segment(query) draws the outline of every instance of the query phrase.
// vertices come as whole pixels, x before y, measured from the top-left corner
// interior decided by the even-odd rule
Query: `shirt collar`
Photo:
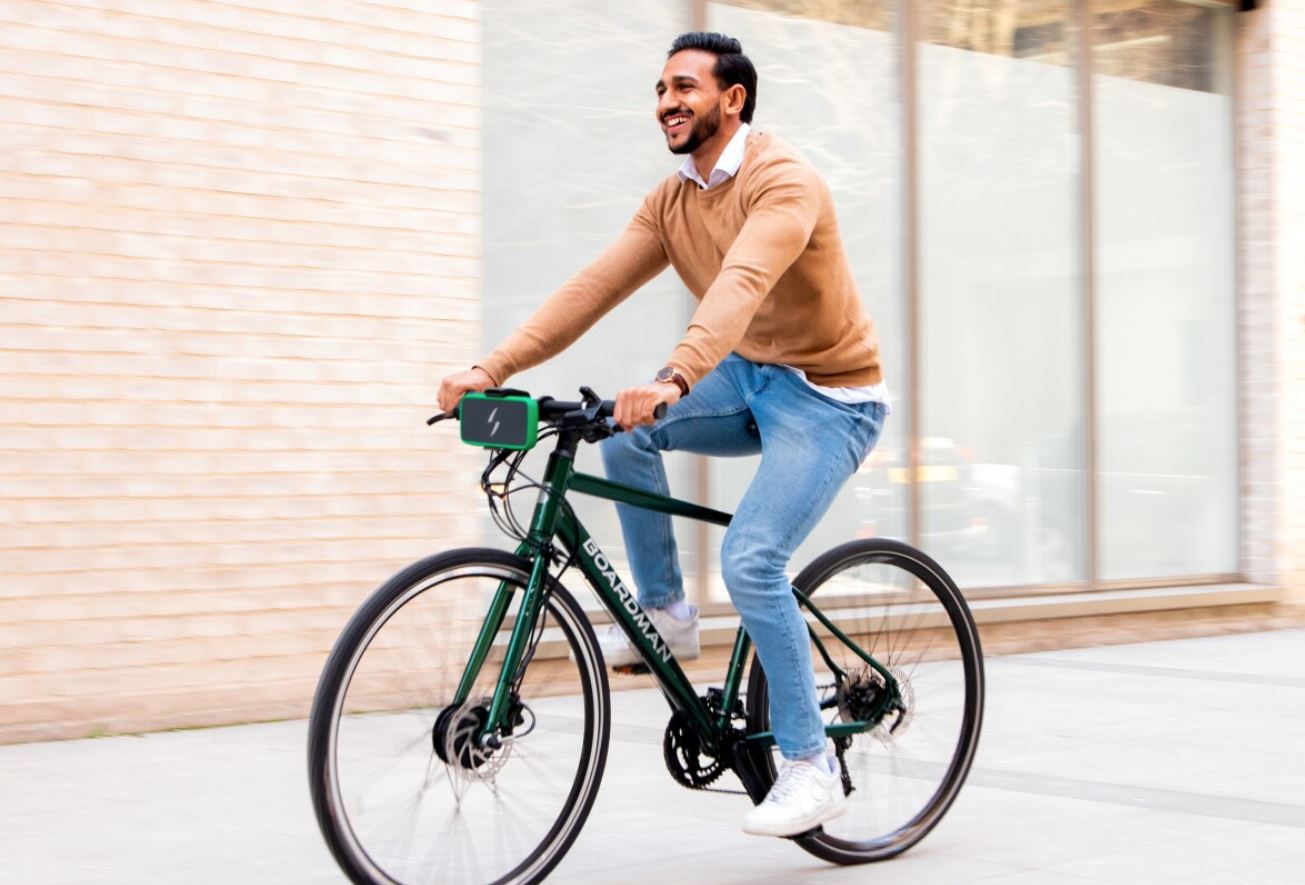
[[[703,189],[714,187],[728,180],[736,175],[743,161],[746,139],[750,126],[746,123],[742,123],[720,156],[711,173],[708,181],[704,182],[697,170],[692,155],[686,156],[677,173],[682,182],[692,180]]]

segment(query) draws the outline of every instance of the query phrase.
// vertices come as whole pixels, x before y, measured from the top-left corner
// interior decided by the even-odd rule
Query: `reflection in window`
[[[484,36],[483,265],[483,348],[491,347],[509,334],[559,285],[586,265],[620,234],[649,190],[678,167],[681,159],[669,153],[655,120],[654,84],[674,36],[686,29],[691,17],[690,3],[669,4],[659,0],[626,0],[615,15],[608,0],[573,0],[544,4],[521,0],[488,0],[480,5]],[[689,299],[675,273],[667,271],[619,306],[562,355],[511,380],[512,386],[574,400],[582,383],[610,398],[619,387],[645,382],[662,367],[686,326]],[[624,549],[615,511],[611,503],[575,496],[572,503],[604,552],[624,569]],[[692,461],[674,452],[666,457],[673,494],[693,497]],[[695,546],[692,525],[683,524],[677,529],[685,575],[693,575]],[[603,474],[597,448],[584,445],[577,458],[580,471]],[[543,473],[543,447],[529,456],[527,472],[536,477]]]
[[[830,183],[857,284],[880,333],[886,378],[899,405],[876,449],[794,561],[799,566],[820,550],[852,537],[906,537],[908,489],[919,483],[923,541],[968,586],[1055,583],[1087,577],[1085,439],[1097,432],[1100,574],[1125,579],[1232,572],[1237,562],[1232,187],[1230,71],[1234,4],[1202,0],[1093,0],[1089,7],[1094,85],[1097,286],[1096,427],[1088,428],[1083,397],[1081,220],[1077,71],[1081,3],[1068,0],[923,0],[915,3],[919,135],[921,436],[913,453],[906,430],[906,345],[901,298],[902,170],[897,13],[906,0],[724,0],[707,4],[708,28],[737,36],[761,73],[756,125],[799,146]],[[503,336],[558,284],[614,238],[649,187],[678,164],[657,137],[650,85],[672,38],[689,26],[693,3],[634,0],[616,7],[603,0],[568,0],[560,4],[489,0],[482,7],[485,35],[484,317],[486,345]],[[564,357],[516,380],[541,392],[561,393],[600,377],[607,387],[646,377],[661,366],[690,314],[691,300],[669,272],[624,304]],[[731,510],[756,469],[752,459],[713,459],[708,504]],[[582,513],[608,554],[622,558],[612,507],[581,501]],[[694,498],[694,465],[687,455],[668,457],[675,494]],[[696,573],[694,527],[677,523],[686,578]],[[718,531],[705,553],[718,570]],[[596,452],[581,467],[598,472]],[[726,598],[717,580],[711,599]]]
[[[1072,28],[1067,19],[1067,4],[1063,2],[1019,2],[1015,0],[998,0],[994,2],[960,2],[931,2],[922,6],[921,35],[925,42],[969,51],[1061,65],[1073,64],[1071,52]]]
[[[1230,64],[1232,9],[1163,0],[1123,4],[1096,16],[1094,28],[1096,165],[1098,466],[1100,572],[1103,578],[1131,579],[1230,573],[1237,568],[1234,253],[1232,110],[1225,72]]]
[[[897,0],[723,0],[710,5],[719,6],[729,5],[784,16],[891,32],[894,26]],[[728,16],[711,15],[711,27],[737,37],[738,33],[728,30],[719,23],[723,20],[728,20]],[[750,52],[750,46],[744,43],[745,54]]]
[[[922,547],[938,556],[962,585],[981,586],[1063,582],[1086,578],[1084,526],[1085,495],[1081,307],[1081,215],[1076,71],[1064,62],[1073,55],[1075,34],[1069,2],[930,3],[920,3],[920,28],[930,41],[919,46],[920,196],[921,439],[916,452],[922,509]]]
[[[1150,82],[1183,89],[1207,92],[1226,91],[1229,59],[1222,46],[1233,5],[1224,3],[1225,9],[1215,9],[1211,3],[1197,3],[1190,0],[1133,0],[1125,3],[1096,4],[1093,11],[1093,67],[1096,74]]]
[[[708,27],[738,38],[759,71],[758,98],[754,128],[772,132],[802,150],[831,187],[844,243],[862,299],[878,328],[886,380],[894,398],[904,398],[905,337],[901,301],[901,154],[894,2],[804,2],[800,0],[741,1],[708,4]],[[888,416],[876,455],[849,481],[822,521],[793,558],[794,572],[824,549],[859,536],[905,537],[908,531],[906,484],[886,481],[888,467],[904,464],[906,422],[898,415]],[[711,505],[732,510],[756,472],[756,459],[711,459]],[[718,571],[721,532],[713,530],[710,547],[711,566]],[[724,587],[716,580],[712,598],[725,600]]]

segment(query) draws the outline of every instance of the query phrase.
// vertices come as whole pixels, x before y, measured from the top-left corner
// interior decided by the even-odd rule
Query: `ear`
[[[722,94],[725,99],[725,108],[727,113],[734,115],[740,114],[745,104],[747,95],[745,87],[740,84],[735,84],[726,89]]]

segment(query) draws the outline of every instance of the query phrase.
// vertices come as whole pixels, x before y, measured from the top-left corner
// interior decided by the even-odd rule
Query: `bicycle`
[[[460,418],[463,441],[490,449],[481,484],[496,523],[519,542],[515,552],[473,547],[437,554],[413,564],[382,585],[352,617],[327,659],[313,703],[309,728],[309,773],[313,804],[321,831],[340,868],[356,883],[481,881],[531,883],[543,880],[570,849],[591,810],[604,771],[611,726],[608,674],[588,617],[560,580],[574,567],[636,648],[673,711],[663,739],[663,759],[676,782],[703,790],[731,771],[753,803],[763,800],[777,773],[765,675],[741,626],[737,633],[722,684],[699,695],[611,563],[578,520],[566,497],[574,492],[726,526],[731,515],[575,471],[578,444],[597,442],[619,430],[609,421],[614,404],[581,387],[581,402],[562,402],[505,389],[464,397],[457,410],[430,419]],[[823,714],[849,801],[849,813],[792,839],[804,850],[835,864],[881,861],[909,849],[937,825],[957,796],[972,763],[982,720],[984,674],[978,633],[960,591],[939,565],[923,553],[894,540],[849,541],[815,558],[792,583],[807,617]],[[540,483],[520,473],[524,456],[543,438],[557,439]],[[528,489],[538,493],[528,526],[516,519],[510,497]],[[843,604],[825,613],[811,599],[838,594]]]

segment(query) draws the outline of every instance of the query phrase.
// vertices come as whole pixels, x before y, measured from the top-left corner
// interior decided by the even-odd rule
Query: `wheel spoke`
[[[947,810],[956,786],[967,774],[981,714],[982,659],[968,611],[954,587],[926,557],[894,541],[872,540],[850,543],[816,560],[794,583],[803,594],[815,597],[823,584],[861,589],[858,620],[840,619],[837,607],[824,610],[853,642],[866,650],[898,680],[906,713],[897,733],[886,732],[896,714],[890,712],[875,730],[854,736],[843,754],[854,786],[845,815],[825,823],[819,835],[798,841],[803,848],[827,859],[841,862],[873,860],[903,851],[928,832]],[[827,709],[827,722],[850,721],[840,706],[851,705],[851,721],[868,718],[886,689],[883,678],[846,643],[830,635],[822,640],[834,663],[848,674],[837,689],[841,704]],[[769,693],[761,667],[755,660],[747,694],[749,731],[769,731]],[[822,659],[816,656],[818,686],[830,685]],[[833,693],[833,689],[820,689],[821,698]],[[780,754],[771,752],[772,769]]]
[[[539,642],[510,700],[525,707],[524,722],[497,750],[479,747],[512,622],[506,618],[465,703],[453,709],[452,698],[481,629],[482,619],[501,581],[524,588],[529,572],[522,559],[478,550],[490,558],[476,561],[450,554],[436,559],[424,575],[383,586],[350,624],[327,665],[310,725],[310,757],[314,804],[325,813],[324,834],[361,880],[378,879],[373,869],[396,881],[479,882],[503,878],[543,851],[554,862],[561,854],[542,839],[568,840],[584,814],[575,814],[575,805],[592,803],[606,755],[606,731],[599,735],[595,723],[607,721],[606,680],[593,652],[594,641],[582,611],[564,590],[555,589],[547,599],[534,640]],[[554,716],[568,727],[550,730],[547,719]],[[572,824],[551,834],[558,819]],[[572,791],[576,781],[588,784],[584,791]]]

